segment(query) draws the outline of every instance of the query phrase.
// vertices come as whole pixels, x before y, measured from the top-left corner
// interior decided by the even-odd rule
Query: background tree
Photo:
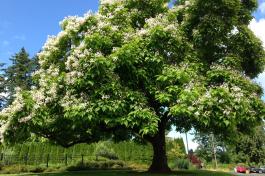
[[[256,126],[254,133],[250,135],[244,135],[240,136],[237,140],[237,143],[231,147],[231,149],[233,153],[233,161],[237,163],[244,163],[260,165],[265,163],[265,135],[264,126],[258,126],[257,128]]]
[[[170,138],[166,138],[166,143],[167,156],[172,159],[181,158],[185,158],[186,154],[186,152],[184,142],[182,138],[178,138],[174,139]]]
[[[228,144],[226,143],[221,139],[216,136],[213,139],[211,134],[199,133],[195,133],[195,137],[194,140],[198,145],[197,149],[195,150],[195,154],[200,158],[204,160],[208,163],[209,163],[215,160],[214,155],[213,146],[215,146],[216,155],[218,162],[223,163],[230,163],[231,161],[231,157],[230,153],[231,151]]]
[[[201,132],[217,134],[222,134],[223,139],[230,139],[241,132],[251,131],[253,126],[259,124],[264,117],[264,104],[261,98],[262,88],[251,80],[264,70],[264,52],[261,43],[247,27],[251,18],[251,14],[256,7],[256,1],[224,0],[198,0],[186,1],[184,5],[178,2],[174,8],[168,8],[168,0],[152,0],[148,1],[136,0],[105,0],[100,3],[99,12],[95,14],[89,13],[82,17],[69,17],[61,22],[62,31],[56,36],[49,38],[38,56],[40,68],[35,74],[39,87],[29,91],[17,90],[16,99],[11,106],[3,110],[0,115],[3,122],[4,138],[6,142],[25,138],[18,135],[33,133],[42,136],[66,147],[77,143],[97,141],[107,134],[115,135],[117,129],[127,131],[151,143],[153,147],[153,160],[149,170],[153,172],[170,172],[167,162],[165,142],[165,131],[175,124],[178,130],[188,131],[192,127]]]
[[[233,141],[233,143],[229,143],[222,141],[222,139],[217,137],[214,142],[216,147],[216,152],[218,161],[222,163],[246,163],[256,165],[263,164],[265,155],[265,145],[264,141],[265,137],[265,133],[263,125],[259,125],[261,126],[256,127],[252,133],[248,134],[242,134],[238,136],[236,140]],[[196,152],[196,155],[210,163],[213,159],[212,140],[211,135],[200,133],[195,134],[195,140],[199,145],[195,152]]]
[[[2,63],[0,63],[0,110],[4,107],[5,103],[5,98],[6,100],[5,93],[6,93],[5,88],[5,79],[3,69],[4,64]]]
[[[11,104],[14,99],[15,89],[17,87],[19,87],[24,90],[30,90],[30,89],[32,85],[32,80],[31,76],[32,70],[35,64],[35,61],[30,59],[29,55],[26,51],[25,48],[21,48],[19,52],[14,54],[10,59],[13,63],[5,70],[6,84],[6,88],[8,95],[8,97],[7,104]]]

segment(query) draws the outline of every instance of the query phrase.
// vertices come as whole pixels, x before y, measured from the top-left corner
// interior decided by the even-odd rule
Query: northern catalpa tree
[[[66,147],[83,142],[90,143],[101,139],[103,135],[116,136],[131,135],[147,141],[152,144],[154,152],[150,171],[169,172],[165,148],[165,130],[174,125],[179,130],[187,130],[193,128],[199,131],[220,134],[228,140],[240,132],[250,130],[264,118],[264,104],[261,99],[262,88],[251,80],[264,70],[264,51],[261,43],[247,27],[252,18],[251,14],[257,7],[256,0],[193,0],[182,2],[176,1],[173,6],[168,0],[105,0],[100,2],[100,7],[98,13],[88,13],[83,17],[68,17],[61,22],[62,31],[56,36],[50,36],[39,55],[40,69],[33,75],[39,84],[34,89],[27,91],[17,90],[17,97],[13,104],[1,112],[2,126],[2,135],[5,141],[9,142],[18,139],[24,139],[32,134],[44,137]]]

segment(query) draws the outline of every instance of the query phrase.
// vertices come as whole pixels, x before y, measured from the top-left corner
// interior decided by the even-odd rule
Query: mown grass
[[[190,170],[184,171],[175,171],[169,174],[152,174],[144,172],[130,171],[126,171],[120,170],[122,171],[116,170],[95,170],[94,171],[90,171],[70,172],[64,172],[50,173],[30,174],[12,174],[12,176],[19,175],[41,176],[82,176],[86,175],[91,176],[151,176],[149,175],[154,176],[232,176],[232,174],[222,172],[204,171],[203,170],[197,171],[199,170],[194,171]],[[4,174],[7,175],[11,176],[11,174]]]

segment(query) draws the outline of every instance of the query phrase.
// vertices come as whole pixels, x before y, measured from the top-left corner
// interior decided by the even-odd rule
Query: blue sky
[[[25,47],[31,56],[35,55],[42,47],[47,38],[48,35],[55,35],[60,31],[59,22],[66,16],[73,15],[77,15],[81,16],[89,10],[97,11],[98,7],[98,0],[0,0],[0,62],[9,63],[10,56],[19,51],[20,47]],[[254,13],[255,19],[252,20],[250,27],[253,31],[264,43],[265,48],[265,0],[259,0],[259,9]],[[265,72],[256,79],[265,89]],[[192,140],[193,135],[188,135],[190,148],[195,149],[197,145]],[[169,136],[174,137],[185,137],[185,135],[174,132],[170,132]]]
[[[82,15],[89,10],[96,11],[98,7],[98,0],[1,0],[0,3],[0,62],[4,62],[7,63],[11,55],[17,52],[20,48],[24,46],[31,56],[35,54],[39,51],[46,40],[48,35],[56,35],[60,30],[59,23],[65,16],[74,15]]]

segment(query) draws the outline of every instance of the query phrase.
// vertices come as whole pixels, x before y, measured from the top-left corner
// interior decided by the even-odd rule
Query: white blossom
[[[108,95],[102,95],[102,99],[109,99],[111,97]]]
[[[37,89],[39,90],[34,90],[32,94],[32,97],[36,105],[35,109],[36,108],[37,108],[45,104],[45,97],[46,99],[44,92],[46,91],[43,89]]]
[[[86,109],[86,108],[88,104],[86,100],[85,99],[86,96],[82,96],[79,98],[78,99],[76,95],[75,95],[70,92],[66,92],[65,96],[60,100],[60,102],[61,106],[65,108],[65,110],[67,110],[75,107],[76,108],[82,109]]]
[[[223,112],[224,115],[229,116],[231,112],[229,110],[225,109]]]
[[[241,88],[237,86],[233,86],[231,89],[235,92],[240,92],[241,90]]]
[[[78,68],[79,64],[79,62],[78,58],[72,55],[70,55],[67,59],[65,65],[66,65],[66,69],[68,70],[72,70]]]
[[[0,116],[7,117],[11,114],[13,114],[13,113],[21,111],[24,106],[24,99],[22,95],[22,91],[18,86],[16,89],[15,87],[15,92],[16,92],[14,96],[15,98],[11,105],[5,108],[1,111],[0,112]]]
[[[68,85],[73,85],[77,79],[83,76],[83,73],[79,71],[74,71],[76,70],[72,71],[67,73],[66,74],[65,80]]]
[[[10,121],[5,121],[1,120],[0,125],[0,140],[2,144],[4,141],[4,133],[8,128],[10,124]]]
[[[124,1],[122,0],[100,0],[100,4],[103,5],[111,5]]]
[[[197,117],[200,115],[199,111],[197,111],[193,114]]]
[[[19,120],[20,123],[25,123],[31,120],[33,116],[31,115],[29,115],[20,119]]]
[[[235,35],[238,34],[239,31],[237,27],[235,25],[233,29],[231,32],[231,34]]]

